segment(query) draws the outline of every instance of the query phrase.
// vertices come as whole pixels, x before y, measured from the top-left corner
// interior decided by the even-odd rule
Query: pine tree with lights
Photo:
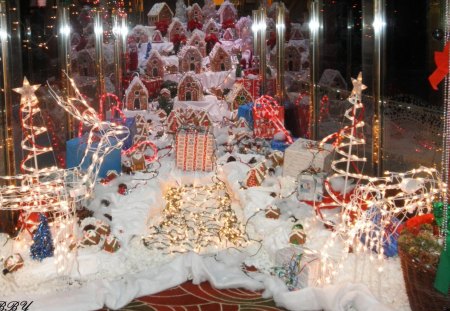
[[[184,0],[177,0],[176,4],[175,17],[177,18],[183,23],[187,22],[186,7]]]
[[[35,94],[36,90],[41,86],[37,85],[31,85],[25,76],[22,88],[18,88],[12,89],[21,95],[20,108],[23,133],[23,138],[21,144],[22,149],[24,152],[24,157],[21,168],[22,172],[25,173],[38,174],[42,172],[47,172],[56,169],[56,166],[45,168],[39,168],[39,162],[45,154],[54,152],[51,146],[45,147],[39,142],[48,138],[48,133],[38,105],[38,100]]]
[[[32,259],[40,261],[48,257],[52,257],[54,248],[53,247],[53,242],[52,237],[49,226],[47,217],[40,213],[40,223],[33,237],[34,244],[30,247],[30,251]]]
[[[362,91],[367,88],[362,82],[362,75],[360,72],[357,79],[352,79],[353,89],[348,99],[351,104],[351,108],[347,109],[344,115],[348,123],[338,132],[328,136],[322,140],[322,143],[335,137],[335,146],[336,156],[331,165],[334,172],[328,179],[329,183],[326,183],[328,192],[338,206],[346,206],[344,198],[347,193],[350,186],[353,182],[357,183],[362,180],[366,180],[370,177],[362,174],[362,170],[363,166],[367,161],[366,157],[360,155],[360,152],[366,143],[363,132],[364,122],[364,106],[361,100]],[[343,184],[337,190],[344,196],[340,198],[334,193],[337,191],[332,191],[329,185],[332,180],[338,178],[343,179]]]

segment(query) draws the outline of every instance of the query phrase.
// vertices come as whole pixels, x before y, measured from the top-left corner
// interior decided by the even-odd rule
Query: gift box
[[[135,134],[136,134],[136,122],[135,117],[124,118],[126,119],[119,118],[115,118],[110,121],[112,122],[126,126],[129,130],[129,136],[124,140],[122,148],[124,150],[126,150],[132,147]],[[121,139],[127,135],[125,132],[124,134],[118,135],[118,138]]]
[[[175,141],[176,167],[184,171],[212,171],[214,167],[214,135],[207,129],[188,129],[182,128],[177,132]]]
[[[274,150],[276,150],[284,152],[285,150],[289,145],[289,144],[284,141],[272,140],[271,143],[271,148]]]
[[[388,257],[395,257],[398,253],[398,244],[399,232],[395,229],[399,227],[400,221],[396,218],[392,218],[391,223],[387,225],[382,224],[382,217],[379,209],[375,208],[371,208],[368,212],[368,218],[370,218],[373,225],[371,230],[366,234],[365,232],[360,234],[360,239],[363,244],[369,245],[373,243],[372,251],[379,253],[379,250],[377,248],[381,246],[383,249],[383,254]],[[381,226],[385,226],[381,243],[380,243],[379,239]],[[367,234],[372,242],[366,241]]]
[[[253,107],[253,129],[255,137],[270,139],[272,139],[277,132],[280,130],[276,128],[274,122],[275,118],[280,120],[280,124],[284,125],[284,107],[279,105],[275,105],[272,103],[268,103],[266,104],[255,104]]]
[[[289,290],[296,290],[312,286],[315,286],[320,278],[321,272],[320,260],[318,255],[301,247],[288,247],[279,250],[276,252],[274,274],[283,280],[286,284]]]
[[[85,136],[74,138],[66,142],[66,167],[69,168],[77,167],[81,164],[81,169],[85,170],[89,167],[92,162],[92,155],[95,151],[95,149],[98,145],[98,142],[93,142],[86,158],[82,164],[81,162],[84,156],[87,145],[87,134]],[[121,170],[121,148],[117,148],[111,150],[104,158],[99,170],[98,174],[99,178],[106,178],[108,171],[115,171],[120,174]],[[117,140],[114,138],[109,138],[112,145],[117,144]]]
[[[285,157],[283,169],[283,176],[288,176],[297,177],[299,174],[312,168],[316,171],[328,172],[330,170],[332,157],[333,146],[329,144],[324,144],[320,148],[318,142],[301,138],[299,138],[285,150]]]
[[[272,78],[266,79],[266,85],[265,94],[261,94],[261,87],[262,79],[259,77],[252,79],[248,77],[244,77],[236,80],[236,83],[242,83],[245,88],[252,96],[253,98],[257,98],[261,96],[262,95],[274,95],[276,90],[276,79]]]
[[[253,103],[249,103],[244,105],[239,106],[238,111],[238,119],[240,118],[244,118],[246,121],[250,129],[253,130]]]

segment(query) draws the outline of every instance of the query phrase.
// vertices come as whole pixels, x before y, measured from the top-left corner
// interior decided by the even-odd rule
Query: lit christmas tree
[[[336,156],[331,165],[334,172],[328,179],[329,183],[326,183],[326,187],[329,194],[336,203],[331,205],[334,205],[343,207],[343,213],[345,220],[349,213],[355,212],[346,210],[345,196],[348,192],[350,185],[354,182],[358,183],[362,180],[369,180],[368,176],[362,174],[362,169],[367,160],[364,156],[360,156],[361,148],[364,148],[366,142],[363,134],[364,120],[364,106],[361,101],[361,97],[362,91],[367,88],[362,82],[362,75],[360,72],[357,79],[352,79],[353,89],[348,99],[352,105],[345,113],[345,118],[350,121],[348,125],[344,126],[339,132],[328,136],[321,141],[324,142],[335,137],[336,152]],[[343,179],[344,182],[341,189],[333,189],[338,191],[343,195],[340,198],[329,186],[333,179]]]
[[[42,214],[40,214],[40,223],[33,237],[34,244],[30,247],[30,251],[32,259],[41,261],[46,258],[53,256],[53,242],[47,218]]]

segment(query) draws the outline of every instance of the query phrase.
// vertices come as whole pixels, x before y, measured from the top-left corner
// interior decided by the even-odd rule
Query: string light
[[[174,253],[181,253],[189,251],[194,251],[198,252],[207,251],[209,247],[226,247],[230,244],[236,247],[240,247],[244,245],[246,240],[243,233],[243,229],[239,223],[236,215],[231,207],[231,199],[227,191],[225,183],[219,181],[211,185],[201,186],[187,185],[169,188],[164,197],[166,204],[162,214],[164,219],[161,223],[150,228],[150,234],[143,238],[143,242],[148,248],[161,250],[167,254]]]

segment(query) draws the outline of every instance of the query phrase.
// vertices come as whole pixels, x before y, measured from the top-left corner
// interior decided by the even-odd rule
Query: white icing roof
[[[173,18],[171,23],[168,28],[167,32],[170,33],[175,25],[179,24],[183,29],[185,33],[186,31],[183,25],[179,19],[175,17],[176,18]]]
[[[144,90],[144,91],[148,96],[148,91],[147,89],[141,80],[138,76],[135,76],[133,79],[125,92],[125,96],[128,96],[129,94],[129,93],[134,86],[135,84],[139,84]]]
[[[206,23],[205,23],[203,27],[203,31],[206,32],[206,31],[210,26],[212,24],[214,25],[216,29],[220,29],[219,28],[216,22],[212,19],[211,19]]]
[[[233,4],[230,2],[228,1],[230,0],[225,0],[221,5],[219,8],[217,13],[220,15],[226,7],[231,7],[234,13],[237,14],[237,11]]]
[[[183,58],[186,54],[189,51],[194,50],[194,52],[195,54],[196,52],[201,60],[202,56],[198,48],[194,46],[186,45],[181,50],[178,55],[181,58]]]
[[[211,60],[213,58],[214,58],[219,51],[222,50],[224,51],[226,55],[230,56],[228,52],[224,49],[222,45],[218,42],[219,43],[216,43],[214,47],[211,51],[209,56]]]
[[[189,43],[191,43],[192,40],[197,34],[201,40],[204,40],[206,36],[206,34],[202,31],[198,29],[195,29],[192,33],[189,39]]]
[[[167,6],[169,9],[173,17],[173,13],[169,6],[164,2],[159,2],[161,3],[155,3],[152,7],[150,11],[149,11],[147,15],[150,16],[155,16],[159,14],[164,7],[165,6]]]

